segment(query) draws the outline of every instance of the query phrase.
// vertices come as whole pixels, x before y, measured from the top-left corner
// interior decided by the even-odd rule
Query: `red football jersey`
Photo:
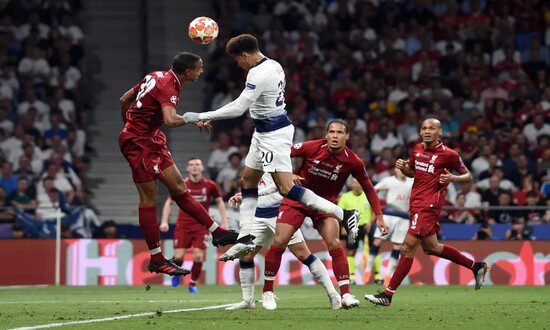
[[[185,178],[184,182],[185,182],[187,188],[194,199],[200,203],[205,209],[208,212],[211,202],[216,198],[221,196],[220,190],[218,186],[214,181],[203,178],[197,182],[192,182],[189,178]],[[178,221],[182,221],[184,224],[185,231],[190,232],[205,228],[186,213],[180,209],[178,215]]]
[[[181,84],[172,69],[167,71],[158,71],[147,74],[140,83],[133,87],[133,91],[137,92],[136,100],[132,106],[126,113],[127,122],[124,129],[133,133],[142,134],[153,134],[162,126],[164,119],[161,107],[170,106],[176,107],[180,99],[179,94],[181,90]]]
[[[311,190],[320,196],[336,204],[339,196],[347,180],[351,174],[361,184],[373,209],[376,214],[381,214],[380,204],[378,198],[370,181],[363,162],[351,149],[346,146],[339,152],[331,152],[325,139],[299,143],[293,146],[291,150],[291,157],[303,157],[302,165],[295,173],[304,178],[301,185]],[[299,203],[285,198],[282,203],[293,205],[302,205]]]
[[[411,156],[408,161],[409,166],[414,172],[414,181],[410,198],[410,207],[424,207],[441,208],[445,199],[445,192],[448,184],[443,184],[439,182],[440,175],[445,173],[445,169],[462,173],[467,170],[461,158],[457,152],[439,142],[435,147],[427,147],[422,143],[415,145],[412,150]]]

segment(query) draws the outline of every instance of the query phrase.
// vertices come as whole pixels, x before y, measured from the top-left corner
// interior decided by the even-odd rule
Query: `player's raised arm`
[[[457,175],[453,174],[448,170],[450,169],[445,169],[445,173],[440,176],[439,182],[444,184],[453,182],[460,183],[465,183],[472,182],[473,178],[470,172],[464,164],[461,158],[458,154],[453,154],[452,159],[451,170],[454,170],[461,174]]]
[[[169,195],[164,204],[162,212],[161,223],[159,227],[160,231],[163,232],[167,232],[169,229],[169,219],[171,212],[171,206],[173,202],[172,198]]]
[[[222,198],[220,197],[216,197],[215,200],[216,203],[222,220],[222,227],[227,228],[229,228],[227,220],[227,213],[225,204]]]
[[[163,106],[162,109],[164,121],[167,126],[172,127],[177,127],[185,125],[186,123],[183,116],[178,114],[177,115],[176,108],[172,106]]]
[[[364,166],[361,161],[361,166],[356,166],[352,172],[352,176],[359,182],[365,193],[370,205],[372,206],[375,215],[382,215],[380,203],[378,196],[372,184]]]
[[[133,88],[124,93],[119,100],[120,104],[122,121],[125,124],[127,120],[126,117],[126,113],[130,108],[132,104],[135,100],[137,95],[137,92],[135,87],[133,87]]]

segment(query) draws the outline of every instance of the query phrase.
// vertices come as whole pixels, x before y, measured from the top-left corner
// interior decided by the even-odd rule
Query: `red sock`
[[[444,258],[462,266],[469,269],[472,269],[475,263],[473,260],[467,257],[451,246],[447,245],[444,245],[442,251],[439,256],[440,257]]]
[[[138,209],[138,213],[139,223],[148,247],[152,254],[151,256],[151,260],[156,263],[162,262],[166,259],[160,250],[160,232],[159,227],[157,221],[157,206],[140,206]]]
[[[338,249],[330,250],[329,253],[332,259],[332,263],[333,271],[341,291],[341,295],[348,293],[350,293],[349,282],[349,267],[347,259],[343,249],[339,247]]]
[[[202,269],[203,263],[204,262],[193,262],[193,264],[191,270],[191,276],[190,283],[189,281],[190,286],[195,286],[197,283],[200,277]]]
[[[410,258],[402,256],[399,260],[395,271],[390,281],[390,284],[384,292],[391,296],[398,287],[409,272],[412,266],[414,258]]]
[[[225,232],[225,229],[218,227],[201,204],[194,199],[188,191],[187,191],[177,196],[172,196],[173,199],[179,207],[182,210],[192,217],[195,221],[203,225],[207,229],[214,235],[218,235],[220,233]]]
[[[264,283],[263,292],[270,291],[274,291],[274,280],[280,266],[282,256],[286,248],[279,248],[273,245],[272,245],[269,250],[265,258]]]

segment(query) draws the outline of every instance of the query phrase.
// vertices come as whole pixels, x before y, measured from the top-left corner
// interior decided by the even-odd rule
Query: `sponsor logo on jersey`
[[[429,173],[434,173],[435,168],[433,164],[429,164],[418,160],[415,160],[415,170],[418,170]]]
[[[253,90],[256,88],[256,85],[251,83],[246,83],[246,88]]]

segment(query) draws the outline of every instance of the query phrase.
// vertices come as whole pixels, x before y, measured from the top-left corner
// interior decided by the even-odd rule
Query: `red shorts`
[[[152,181],[162,176],[162,171],[174,164],[173,159],[166,145],[166,137],[163,132],[159,131],[153,135],[139,135],[123,130],[119,136],[119,146],[122,153],[128,162],[132,172],[133,181],[137,183]]]
[[[277,222],[290,224],[291,225],[298,229],[301,227],[306,217],[311,218],[315,229],[327,219],[329,218],[333,218],[333,216],[316,210],[313,210],[301,204],[297,205],[282,204],[279,209],[279,214],[277,220]]]
[[[440,228],[439,220],[441,209],[437,208],[430,208],[429,206],[421,207],[414,207],[410,206],[410,224],[409,228],[408,233],[420,239],[431,236],[439,232]]]
[[[174,249],[187,249],[192,248],[207,249],[207,243],[211,240],[211,236],[208,230],[204,228],[194,229],[189,230],[186,225],[182,221],[178,221],[174,229],[173,240],[174,238]]]

